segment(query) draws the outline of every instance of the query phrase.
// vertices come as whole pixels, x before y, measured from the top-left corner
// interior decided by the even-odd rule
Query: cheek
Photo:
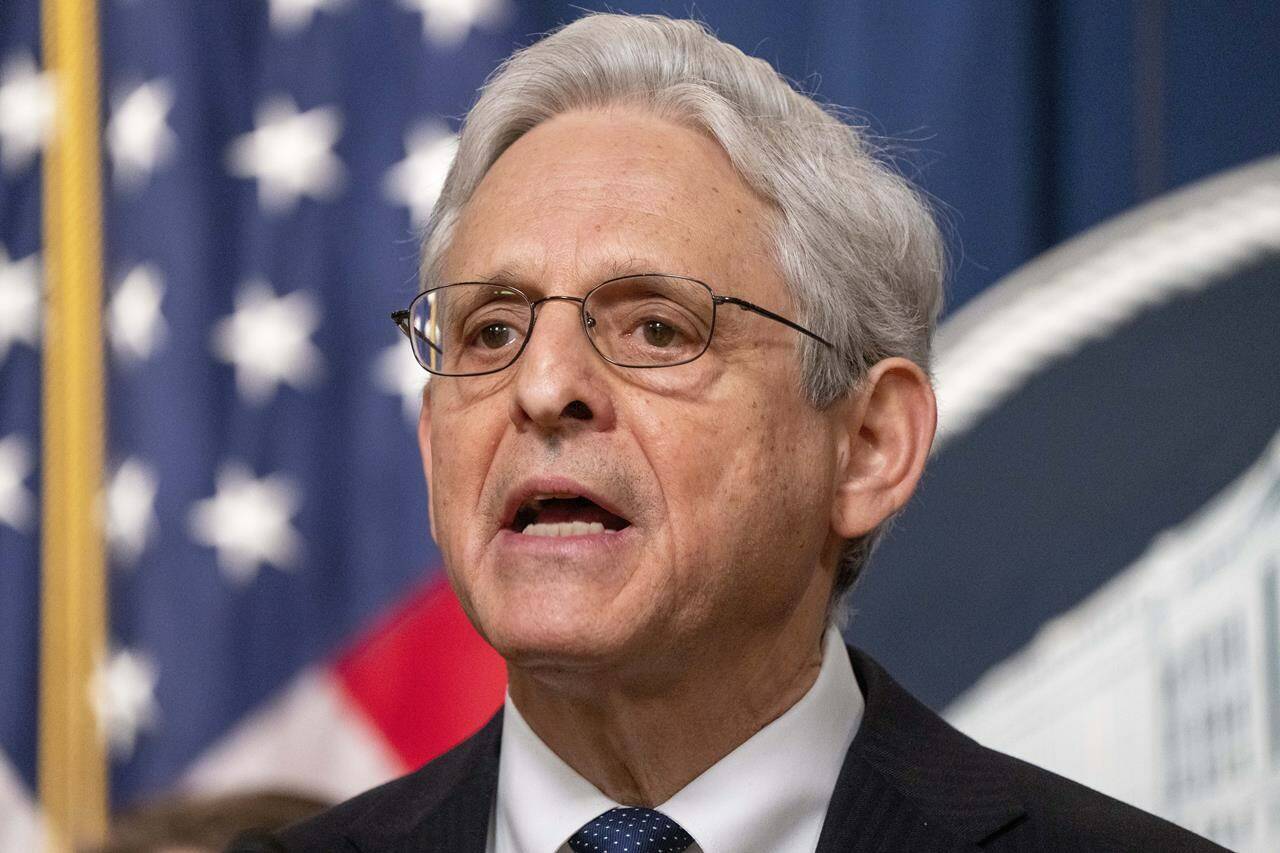
[[[501,423],[491,429],[482,425],[496,423],[491,416],[480,417],[478,412],[469,412],[465,418],[446,410],[434,418],[431,449],[432,480],[429,497],[440,537],[439,544],[447,559],[450,553],[474,526],[466,520],[475,516],[486,472],[490,469],[494,450],[500,437]]]
[[[433,445],[432,456],[433,482],[430,486],[429,498],[434,518],[441,536],[455,529],[456,525],[450,523],[453,509],[457,502],[458,472],[455,468],[458,458],[447,449],[441,447],[438,443]],[[447,544],[443,540],[438,543],[443,547]],[[446,489],[443,484],[449,484]]]
[[[672,533],[676,549],[692,558],[684,565],[701,566],[708,563],[753,562],[752,557],[807,543],[816,518],[826,518],[819,510],[820,478],[815,471],[821,433],[819,426],[777,416],[777,408],[771,408],[762,400],[744,400],[733,411],[721,406],[710,410],[696,421],[671,424],[653,444],[663,456],[654,465],[665,473],[664,493],[673,522]]]
[[[823,497],[823,478],[819,468],[821,433],[815,424],[806,430],[794,422],[767,421],[756,424],[743,439],[744,444],[732,482],[720,487],[737,498],[726,508],[737,517],[728,521],[738,533],[723,545],[728,563],[724,576],[730,585],[721,595],[734,603],[730,609],[763,621],[786,620],[811,587],[829,525]]]

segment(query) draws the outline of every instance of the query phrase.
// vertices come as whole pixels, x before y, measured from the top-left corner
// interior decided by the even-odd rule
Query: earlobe
[[[921,368],[909,360],[895,357],[877,363],[836,413],[842,419],[837,458],[838,465],[831,519],[833,533],[846,539],[865,535],[905,506],[920,480],[936,429],[936,400],[927,376]]]

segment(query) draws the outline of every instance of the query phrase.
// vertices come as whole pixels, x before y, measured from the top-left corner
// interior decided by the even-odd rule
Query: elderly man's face
[[[554,301],[541,304],[531,341],[516,364],[490,377],[432,378],[423,417],[423,452],[430,486],[434,533],[462,604],[491,644],[514,664],[551,668],[625,667],[654,673],[689,663],[689,656],[728,643],[755,642],[798,624],[820,624],[831,581],[818,556],[835,554],[830,522],[837,430],[831,415],[813,410],[801,394],[797,332],[729,305],[718,309],[714,339],[703,357],[685,365],[655,369],[622,368],[603,361],[585,336],[576,302]],[[531,295],[582,295],[601,281],[629,273],[661,272],[694,277],[723,292],[794,317],[795,309],[768,252],[766,207],[736,175],[723,151],[705,135],[645,113],[613,110],[566,114],[544,123],[517,141],[492,167],[465,211],[444,264],[448,281],[501,280]],[[575,520],[603,522],[605,530],[565,537],[525,534],[526,524]]]

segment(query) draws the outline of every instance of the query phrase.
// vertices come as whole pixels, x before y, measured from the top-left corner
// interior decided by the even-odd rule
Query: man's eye
[[[491,323],[482,328],[478,335],[478,340],[485,348],[498,349],[511,343],[514,338],[514,331],[504,323]]]
[[[674,327],[659,320],[648,320],[642,324],[641,329],[645,342],[651,346],[664,348],[670,346],[676,339],[678,332]]]

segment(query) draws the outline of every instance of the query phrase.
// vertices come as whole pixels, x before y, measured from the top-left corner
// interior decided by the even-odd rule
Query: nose
[[[605,431],[614,427],[615,415],[606,362],[597,354],[584,333],[581,317],[581,302],[553,298],[540,304],[524,353],[510,369],[516,371],[511,387],[510,416],[517,428],[552,435],[581,430]]]

